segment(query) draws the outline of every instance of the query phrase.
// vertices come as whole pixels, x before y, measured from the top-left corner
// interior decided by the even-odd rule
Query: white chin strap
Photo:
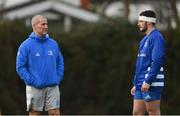
[[[156,18],[149,17],[143,16],[139,16],[139,21],[144,21],[149,22],[156,23]]]

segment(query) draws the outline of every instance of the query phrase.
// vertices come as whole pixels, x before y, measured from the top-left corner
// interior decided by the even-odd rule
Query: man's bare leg
[[[134,100],[133,107],[133,115],[144,115],[146,111],[146,108],[144,100]]]
[[[153,100],[155,101],[145,102],[145,103],[147,111],[149,115],[160,115],[161,114],[160,111],[160,100]]]
[[[52,116],[56,115],[54,116],[59,116],[60,114],[60,113],[59,109],[52,109],[48,111],[49,116],[54,115]]]

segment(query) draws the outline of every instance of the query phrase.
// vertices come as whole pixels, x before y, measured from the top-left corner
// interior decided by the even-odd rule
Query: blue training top
[[[165,58],[165,39],[157,29],[154,29],[151,33],[145,36],[140,42],[139,47],[137,60],[136,65],[136,70],[133,83],[137,90],[141,90],[141,87],[144,81],[150,85],[149,91],[162,92],[164,85],[164,71],[163,66]]]
[[[58,85],[61,81],[63,77],[64,69],[63,57],[62,56],[59,49],[58,44],[54,41],[56,40],[51,39],[47,33],[44,38],[39,38],[33,31],[30,36],[21,44],[18,50],[16,62],[16,70],[21,79],[23,79],[27,85],[29,85],[33,86],[37,88],[45,88],[45,87]]]

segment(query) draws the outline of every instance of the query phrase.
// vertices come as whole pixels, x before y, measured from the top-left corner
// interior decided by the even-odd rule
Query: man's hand
[[[134,95],[135,91],[135,86],[133,86],[131,90],[131,95]]]
[[[143,83],[143,84],[141,88],[141,91],[144,92],[149,91],[147,90],[151,87],[150,86],[148,83],[144,82]]]

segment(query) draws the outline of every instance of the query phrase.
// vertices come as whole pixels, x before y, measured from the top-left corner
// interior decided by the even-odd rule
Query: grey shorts
[[[28,85],[26,87],[26,97],[27,107],[27,111],[30,111],[31,109],[35,111],[43,111],[45,108],[45,112],[46,111],[53,109],[59,109],[60,107],[60,97],[59,86],[49,87],[41,89],[38,89]]]

